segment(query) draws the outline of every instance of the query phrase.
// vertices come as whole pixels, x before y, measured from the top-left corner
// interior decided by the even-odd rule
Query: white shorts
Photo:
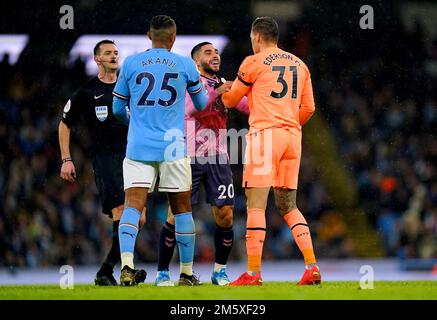
[[[124,190],[135,187],[149,188],[149,192],[153,192],[155,187],[156,181],[159,173],[160,182],[158,190],[161,192],[185,192],[191,190],[192,179],[190,161],[189,156],[181,159],[173,161],[153,162],[136,161],[125,158],[123,162],[123,168]]]

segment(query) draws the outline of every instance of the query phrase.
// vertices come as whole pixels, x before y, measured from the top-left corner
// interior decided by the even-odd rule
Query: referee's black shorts
[[[93,167],[96,185],[98,190],[99,196],[102,206],[102,212],[112,218],[112,209],[124,204],[125,192],[124,194],[123,175],[123,161],[125,157],[125,153],[121,153],[106,151],[95,153],[93,163]]]

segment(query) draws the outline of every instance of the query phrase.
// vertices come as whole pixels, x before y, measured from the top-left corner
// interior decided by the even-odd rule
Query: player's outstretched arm
[[[115,117],[121,122],[127,125],[129,125],[129,116],[126,109],[126,100],[119,97],[113,93],[114,94],[113,99],[113,112]]]
[[[250,111],[247,97],[243,97],[240,101],[236,106],[235,109],[236,109],[240,112],[246,115],[249,115]]]
[[[237,77],[233,83],[230,91],[226,92],[221,96],[221,100],[226,108],[230,108],[234,107],[241,101],[243,97],[247,95],[256,79],[256,68],[255,61],[252,56],[248,56],[242,63],[239,68]]]
[[[127,111],[126,106],[130,97],[130,92],[126,74],[129,68],[129,64],[131,60],[128,56],[123,63],[116,84],[112,93],[113,95],[113,113],[116,118],[121,122],[129,126],[129,119],[130,117]]]
[[[185,57],[184,61],[186,69],[187,78],[186,89],[190,96],[192,100],[194,106],[198,111],[202,111],[206,108],[208,101],[208,92],[205,85],[200,78],[200,74],[193,60]]]
[[[250,90],[251,86],[247,86],[249,85],[243,83],[238,77],[233,83],[231,88],[230,91],[229,91],[225,93],[221,96],[221,100],[226,108],[232,108],[236,106],[248,92]]]
[[[207,105],[208,101],[208,95],[207,91],[203,82],[199,80],[197,84],[192,85],[188,87],[188,91],[191,97],[194,106],[197,110],[201,111],[205,109]]]

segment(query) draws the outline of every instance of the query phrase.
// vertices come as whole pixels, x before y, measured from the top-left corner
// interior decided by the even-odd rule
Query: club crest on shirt
[[[108,116],[108,107],[106,106],[95,106],[95,111],[97,119],[102,122],[105,121]]]

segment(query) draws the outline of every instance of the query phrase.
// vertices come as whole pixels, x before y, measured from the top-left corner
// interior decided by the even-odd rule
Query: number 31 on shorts
[[[228,186],[224,185],[220,185],[218,188],[218,191],[220,194],[218,198],[219,199],[234,198],[234,188],[233,184],[229,184]]]

